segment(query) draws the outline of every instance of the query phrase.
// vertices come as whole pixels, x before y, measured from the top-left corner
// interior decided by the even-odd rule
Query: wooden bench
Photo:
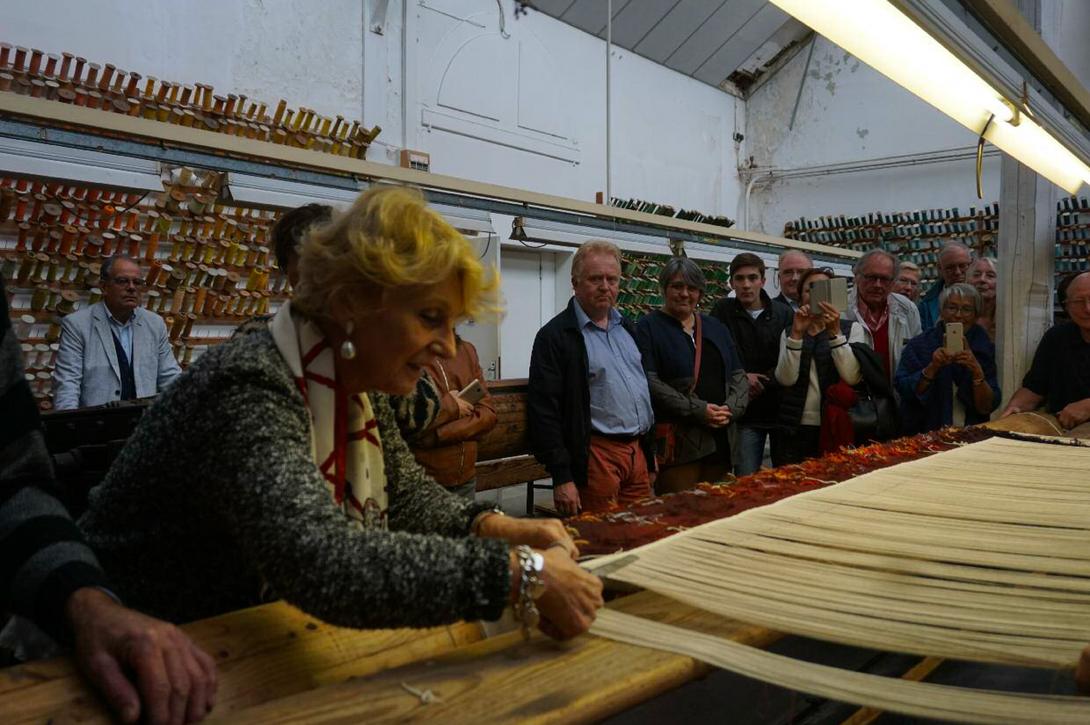
[[[549,478],[549,474],[531,453],[527,432],[527,401],[528,381],[524,379],[499,380],[489,384],[489,389],[497,415],[497,425],[479,443],[476,468],[477,492],[494,490],[514,485],[527,484],[527,515],[533,515],[534,481]]]
[[[83,409],[50,412],[42,416],[48,448],[55,455],[73,454],[64,458],[71,462],[67,465],[58,460],[58,475],[66,489],[73,493],[73,506],[81,512],[86,503],[86,493],[102,479],[149,404],[148,400]],[[549,477],[547,472],[531,454],[527,434],[526,400],[528,383],[526,379],[500,380],[489,384],[498,420],[496,427],[480,441],[476,469],[477,491],[488,491],[528,483],[527,512],[533,514],[533,481]]]

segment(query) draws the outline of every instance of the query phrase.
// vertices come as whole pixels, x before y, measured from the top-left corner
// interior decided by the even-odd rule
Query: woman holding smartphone
[[[907,342],[894,381],[902,396],[902,419],[905,434],[924,432],[952,425],[961,427],[987,421],[1001,399],[995,361],[995,347],[984,328],[977,324],[981,306],[981,295],[971,284],[959,283],[945,287],[939,298],[940,323]]]
[[[478,441],[494,428],[497,422],[496,412],[481,369],[477,352],[473,344],[456,335],[456,354],[452,360],[437,359],[424,369],[437,388],[441,402],[440,411],[431,425],[409,443],[415,458],[436,481],[452,492],[469,500],[474,500],[476,485],[475,469]]]
[[[799,283],[800,307],[796,312],[791,327],[782,334],[779,359],[775,371],[776,380],[784,387],[781,405],[781,421],[792,429],[785,439],[787,462],[794,463],[820,455],[823,400],[826,390],[842,381],[851,387],[862,380],[861,366],[850,343],[861,343],[865,340],[862,326],[855,322],[840,319],[839,311],[829,302],[812,303],[811,292],[815,282],[834,280],[834,273],[829,268],[812,268],[804,273]]]

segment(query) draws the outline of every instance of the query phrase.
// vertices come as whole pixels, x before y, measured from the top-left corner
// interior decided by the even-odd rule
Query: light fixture
[[[975,133],[979,134],[1003,151],[1072,194],[1076,194],[1083,183],[1090,183],[1090,168],[1066,147],[1008,100],[962,61],[912,20],[886,0],[770,0],[778,7]]]
[[[330,205],[343,209],[351,205],[366,186],[361,183],[357,189],[328,187],[280,179],[237,173],[229,173],[227,187],[231,199],[237,203],[278,209],[295,207],[310,203],[317,203]]]
[[[0,174],[27,176],[76,183],[87,183],[135,191],[162,192],[163,188],[158,161],[123,156],[84,149],[66,147],[15,138],[0,138]]]

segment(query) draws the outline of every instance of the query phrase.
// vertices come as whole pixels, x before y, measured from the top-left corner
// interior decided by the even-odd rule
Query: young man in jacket
[[[568,517],[582,511],[603,511],[618,503],[623,505],[651,495],[650,470],[654,465],[652,432],[654,422],[648,385],[635,339],[635,327],[615,309],[621,274],[621,251],[610,242],[593,240],[582,245],[573,258],[572,281],[574,295],[567,308],[539,330],[534,342],[529,371],[528,428],[533,453],[553,478],[554,500],[559,513]]]
[[[711,314],[725,324],[731,333],[749,380],[749,402],[745,413],[738,422],[738,439],[734,459],[735,475],[747,475],[759,469],[763,458],[766,439],[770,440],[772,464],[776,466],[783,464],[782,427],[779,421],[779,413],[781,389],[773,375],[778,359],[781,333],[792,325],[793,311],[787,304],[770,298],[764,290],[766,267],[762,258],[750,253],[741,253],[731,261],[729,281],[736,297],[719,300]]]

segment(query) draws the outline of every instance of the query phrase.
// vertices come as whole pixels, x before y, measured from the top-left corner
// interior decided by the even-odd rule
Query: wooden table
[[[463,623],[433,629],[362,631],[334,627],[315,620],[282,602],[231,613],[187,625],[183,629],[217,659],[221,678],[213,722],[373,721],[438,718],[448,721],[528,722],[590,721],[615,713],[709,672],[711,667],[690,658],[621,644],[588,635],[560,644],[538,635],[526,643],[517,631],[486,639],[479,624]],[[68,657],[0,670],[0,719],[5,723],[108,722],[110,717],[101,702],[79,677]],[[781,637],[778,633],[729,620],[646,592],[617,599],[609,607],[763,647]],[[439,700],[426,705],[405,686],[432,692]]]

